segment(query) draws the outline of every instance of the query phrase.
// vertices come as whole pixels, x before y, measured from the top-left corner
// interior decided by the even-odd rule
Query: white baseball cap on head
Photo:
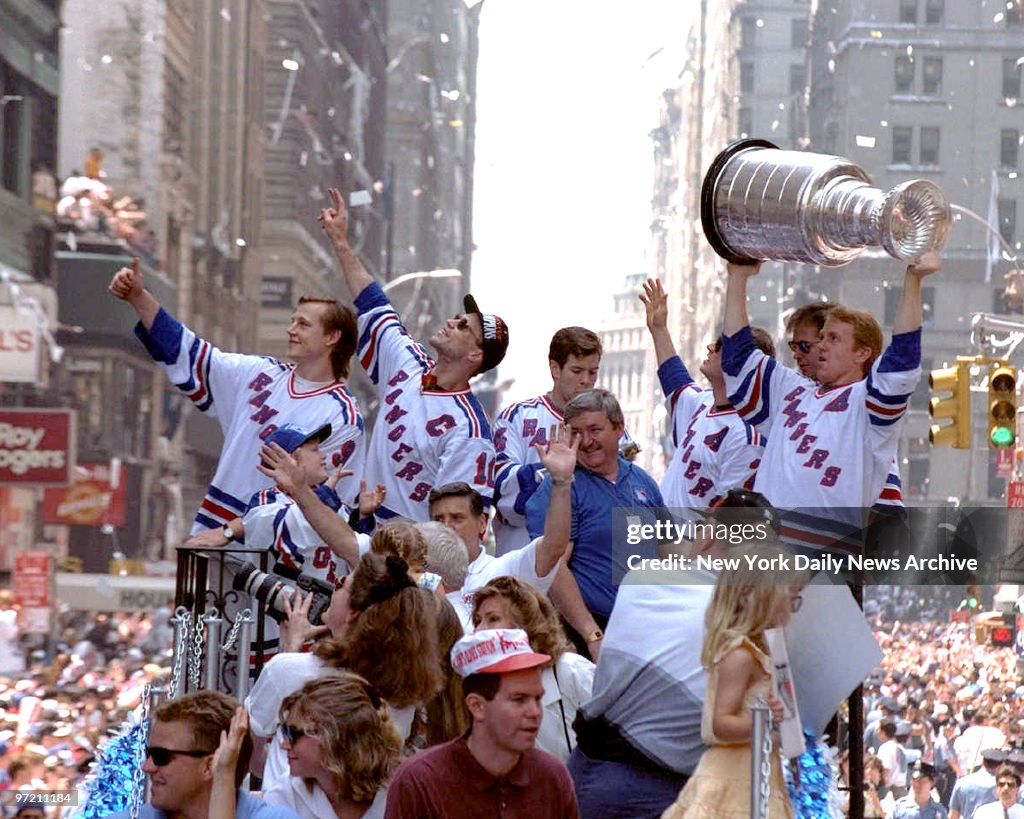
[[[481,673],[501,674],[540,666],[550,662],[551,656],[532,651],[526,632],[521,629],[486,629],[466,635],[456,642],[451,651],[451,662],[454,671],[463,677]]]

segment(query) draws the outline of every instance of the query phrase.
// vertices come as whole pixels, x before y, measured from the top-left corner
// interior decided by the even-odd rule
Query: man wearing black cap
[[[996,784],[997,800],[979,807],[973,815],[973,819],[1024,819],[1024,805],[1018,804],[1018,795],[1021,783],[1021,776],[1012,765],[1002,765],[996,773]]]
[[[981,751],[982,767],[978,770],[959,779],[954,786],[950,801],[949,819],[971,819],[976,809],[983,805],[997,800],[995,772],[1006,762],[1007,752],[1001,749],[989,748]]]
[[[932,795],[935,772],[933,766],[918,760],[911,769],[912,792],[901,798],[896,802],[890,819],[946,819],[947,813],[945,807],[935,800]]]
[[[432,358],[406,330],[384,291],[363,266],[347,240],[347,212],[340,193],[331,188],[332,207],[320,210],[320,222],[333,245],[358,313],[359,339],[357,354],[380,396],[380,412],[370,441],[365,479],[386,486],[387,499],[377,512],[379,519],[400,516],[419,521],[429,520],[427,497],[434,486],[462,481],[479,491],[489,506],[493,495],[494,450],[489,421],[480,403],[469,389],[469,379],[500,364],[509,343],[508,328],[499,316],[483,313],[471,295],[464,298],[464,312],[448,320],[430,339],[436,358]]]

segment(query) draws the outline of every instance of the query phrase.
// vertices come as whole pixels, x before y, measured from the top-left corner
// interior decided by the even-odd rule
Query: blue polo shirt
[[[630,570],[626,560],[633,554],[649,558],[657,557],[657,544],[651,540],[635,545],[626,545],[624,525],[626,518],[640,517],[642,523],[652,523],[664,516],[662,495],[656,483],[646,472],[620,456],[618,460],[618,473],[615,483],[577,465],[572,492],[572,515],[571,538],[574,544],[573,553],[568,565],[578,584],[583,600],[592,614],[609,617],[617,595],[616,578],[621,578]],[[550,478],[546,478],[528,502],[526,508],[526,523],[531,539],[542,535],[551,491]]]

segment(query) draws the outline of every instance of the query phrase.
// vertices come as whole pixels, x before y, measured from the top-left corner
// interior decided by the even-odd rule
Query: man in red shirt
[[[533,652],[522,629],[495,629],[476,632],[460,639],[451,650],[452,668],[463,677],[464,698],[473,722],[466,735],[427,750],[407,760],[396,772],[388,791],[385,819],[474,819],[490,817],[533,819],[578,819],[578,810],[572,782],[564,765],[552,756],[533,747],[543,714],[541,667],[550,662],[550,656]]]

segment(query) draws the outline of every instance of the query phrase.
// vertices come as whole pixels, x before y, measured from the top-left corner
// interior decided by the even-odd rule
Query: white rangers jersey
[[[438,389],[433,377],[434,362],[425,351],[406,331],[399,317],[379,285],[373,282],[355,298],[360,335],[357,353],[366,372],[377,387],[381,405],[370,440],[365,477],[368,485],[383,484],[387,490],[385,502],[376,512],[378,519],[400,516],[416,521],[429,521],[428,496],[431,489],[449,482],[464,482],[479,492],[489,506],[493,492],[494,449],[487,415],[469,388],[451,391]]]
[[[539,456],[533,448],[536,443],[546,447],[552,426],[560,426],[564,420],[561,411],[555,407],[546,394],[537,398],[512,404],[500,413],[494,424],[494,445],[496,452],[495,483],[495,504],[498,513],[492,522],[498,554],[503,554],[525,546],[531,539],[525,525],[525,505],[538,486],[537,473],[542,467]]]
[[[764,438],[751,425],[743,421],[735,409],[715,409],[713,390],[699,388],[678,356],[673,356],[659,367],[658,374],[662,389],[667,398],[671,414],[675,451],[660,484],[666,506],[703,509],[713,506],[732,488],[753,488],[753,482],[764,448]]]
[[[498,556],[525,546],[532,540],[526,528],[525,517],[525,505],[543,479],[541,462],[534,445],[546,447],[553,427],[560,427],[563,423],[563,413],[552,402],[548,394],[536,398],[515,403],[503,410],[495,421],[493,440],[496,453],[494,490],[496,514],[492,522]],[[619,444],[621,449],[633,441],[624,429]]]
[[[845,535],[858,526],[860,520],[846,520],[838,510],[860,510],[877,502],[893,468],[899,425],[920,375],[920,330],[897,335],[863,380],[831,389],[820,388],[796,371],[786,368],[757,349],[748,326],[731,337],[723,337],[723,368],[731,400],[743,418],[767,435],[767,443],[754,486],[780,508],[792,510],[830,508],[829,519],[797,513],[791,520],[807,517],[806,526],[784,524],[784,535],[814,545],[825,545],[830,535]]]
[[[330,422],[332,434],[322,445],[330,469],[344,465],[355,472],[339,484],[339,495],[345,500],[356,499],[365,456],[362,417],[356,400],[340,380],[324,385],[309,384],[296,376],[295,366],[267,357],[222,352],[161,309],[148,333],[140,322],[134,331],[155,361],[162,366],[171,382],[189,398],[197,409],[217,418],[225,438],[214,477],[194,521],[191,533],[219,527],[244,513],[253,494],[273,483],[257,471],[259,452],[267,438],[284,422],[312,431]]]

